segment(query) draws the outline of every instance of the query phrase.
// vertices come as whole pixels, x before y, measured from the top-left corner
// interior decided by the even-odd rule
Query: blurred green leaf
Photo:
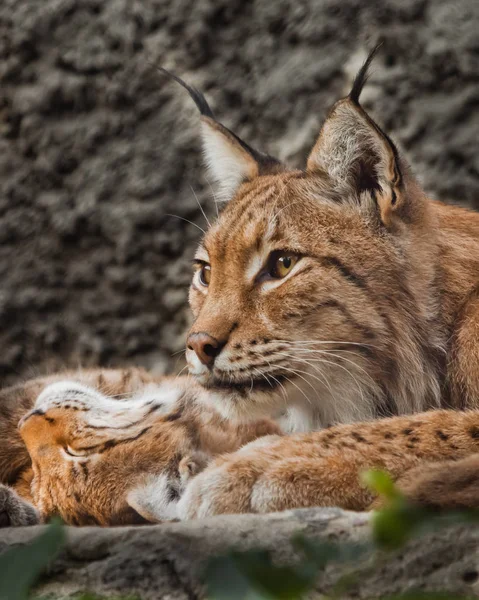
[[[302,597],[313,585],[319,573],[329,562],[347,562],[356,560],[367,550],[371,548],[370,544],[338,543],[317,540],[298,535],[292,539],[293,546],[303,555],[300,560],[291,566],[274,565],[270,552],[264,551],[233,552],[225,556],[210,561],[206,573],[209,596],[212,600],[290,600]]]
[[[329,562],[344,563],[357,560],[359,558],[371,549],[371,544],[367,543],[341,542],[335,542],[325,541],[303,536],[301,533],[293,538],[293,545],[304,553],[308,560],[314,564],[318,570],[324,568]]]
[[[130,597],[132,596],[124,597],[115,597],[98,595],[96,594],[85,593],[71,597],[74,600],[141,600],[138,596]],[[52,596],[44,597],[35,596],[30,598],[30,600],[52,600]]]
[[[75,596],[68,597],[74,600],[141,600],[140,596],[100,596],[97,594],[93,594],[86,593]],[[29,600],[52,600],[52,596],[31,596]]]
[[[379,470],[372,469],[363,472],[361,475],[362,482],[374,492],[384,497],[389,500],[393,500],[401,497],[401,495],[396,488],[392,479],[386,472]]]
[[[221,556],[210,560],[205,574],[205,578],[207,585],[208,597],[214,600],[224,600],[226,597],[229,600],[260,599],[262,596],[254,594],[247,576],[240,569],[231,555]]]
[[[406,543],[415,532],[431,519],[431,515],[427,510],[412,506],[406,502],[400,497],[372,516],[372,533],[374,541],[378,547],[386,549],[395,549],[400,547]]]
[[[292,566],[273,565],[270,553],[266,551],[250,551],[242,553],[234,552],[224,557],[214,559],[210,562],[206,572],[206,578],[209,597],[215,600],[292,600],[301,597],[313,584],[317,574],[317,567],[308,561],[303,561]]]
[[[270,554],[265,551],[238,552],[210,561],[206,575],[209,597],[214,600],[293,600],[301,597],[312,588],[319,573],[331,562],[347,563],[353,569],[344,573],[332,591],[332,596],[339,599],[365,572],[374,572],[380,556],[370,551],[377,549],[396,549],[404,545],[412,536],[430,529],[458,523],[479,522],[479,511],[447,512],[441,514],[409,503],[396,488],[390,476],[383,472],[375,470],[364,473],[363,480],[365,484],[388,501],[386,506],[372,515],[372,543],[333,542],[317,540],[299,535],[292,539],[293,546],[304,556],[292,566],[279,566],[274,564]],[[464,597],[454,597],[446,593],[409,592],[405,594],[392,597],[388,600],[470,600]],[[364,556],[368,552],[374,559],[357,569],[358,559]]]
[[[43,534],[27,545],[13,547],[0,555],[0,600],[26,600],[30,589],[50,562],[55,558],[65,541],[65,535],[62,526],[59,522],[53,522]]]
[[[368,470],[362,474],[362,481],[373,491],[387,500],[387,505],[372,516],[372,531],[373,539],[377,546],[384,549],[393,549],[398,548],[405,544],[413,534],[433,518],[431,511],[423,508],[414,506],[407,501],[396,488],[392,479],[387,473],[379,470]]]

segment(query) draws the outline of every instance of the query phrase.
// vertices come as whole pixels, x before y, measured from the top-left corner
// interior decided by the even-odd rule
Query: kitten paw
[[[11,488],[0,484],[0,528],[9,527],[30,526],[40,523],[39,513],[33,505],[23,499]]]

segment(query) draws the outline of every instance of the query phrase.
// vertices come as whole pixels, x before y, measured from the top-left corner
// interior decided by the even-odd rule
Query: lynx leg
[[[472,506],[479,500],[479,438],[479,411],[431,411],[412,416],[397,417],[358,424],[337,426],[316,433],[287,436],[247,445],[237,452],[217,458],[201,473],[192,479],[178,505],[178,513],[181,518],[199,518],[224,513],[266,512],[315,506],[337,506],[349,510],[366,510],[370,507],[375,495],[366,488],[360,477],[361,472],[373,468],[385,470],[407,495],[422,502],[431,504],[436,496],[439,505]]]
[[[205,468],[209,460],[208,456],[201,452],[195,452],[190,455],[183,457],[179,464],[177,474],[148,474],[142,483],[129,492],[127,499],[129,505],[148,522],[156,523],[178,519],[178,502],[184,489],[190,480]]]
[[[454,407],[463,408],[479,408],[479,288],[463,307],[458,319],[458,325],[454,334],[451,352],[451,358],[448,368],[448,373],[451,390],[451,400]]]
[[[363,457],[345,451],[325,456],[315,456],[308,444],[304,445],[304,456],[300,446],[294,453],[288,452],[286,437],[280,442],[262,446],[253,444],[237,452],[219,459],[214,462],[190,482],[178,504],[178,516],[182,519],[203,518],[219,514],[250,513],[263,513],[316,506],[338,506],[351,510],[366,510],[374,497],[360,482],[358,475],[364,461]]]

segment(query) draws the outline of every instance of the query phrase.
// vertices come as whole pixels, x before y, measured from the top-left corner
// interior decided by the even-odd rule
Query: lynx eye
[[[211,276],[211,267],[210,265],[206,263],[202,263],[199,272],[199,280],[202,285],[206,287],[210,284]]]
[[[68,455],[72,457],[80,458],[84,458],[85,456],[85,452],[80,449],[81,450],[75,450],[70,447],[69,445],[63,447],[64,452]]]
[[[300,257],[296,254],[280,251],[278,252],[273,252],[270,258],[270,262],[269,275],[273,278],[280,279],[286,277],[296,264]]]

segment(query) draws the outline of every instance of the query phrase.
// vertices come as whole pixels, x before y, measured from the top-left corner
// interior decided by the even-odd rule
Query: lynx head
[[[189,296],[194,319],[187,341],[187,355],[190,371],[209,390],[229,389],[232,393],[216,407],[229,417],[246,418],[284,413],[296,430],[420,408],[437,395],[433,366],[423,363],[431,305],[427,291],[433,277],[432,258],[425,235],[429,220],[427,202],[390,139],[362,108],[358,101],[374,51],[358,74],[349,95],[335,104],[325,121],[303,170],[291,170],[269,155],[256,151],[216,120],[201,93],[169,74],[188,90],[200,110],[205,155],[208,167],[218,185],[224,207],[216,222],[208,229],[195,254],[195,270]]]

